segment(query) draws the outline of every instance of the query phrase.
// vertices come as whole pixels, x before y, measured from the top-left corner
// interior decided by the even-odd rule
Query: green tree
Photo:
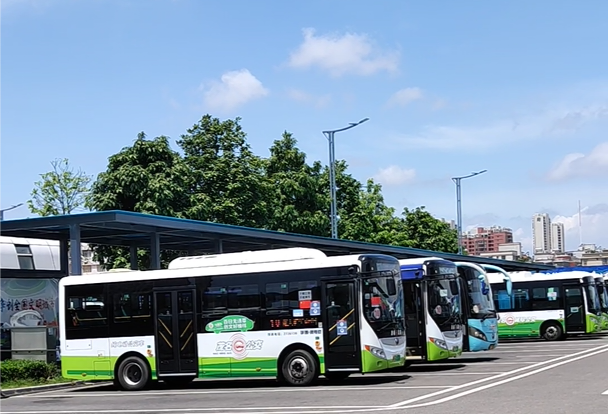
[[[145,133],[140,132],[132,146],[123,148],[120,152],[109,157],[107,170],[99,174],[93,185],[89,202],[90,208],[100,211],[117,209],[122,210],[175,217],[184,217],[184,213],[190,206],[188,187],[190,182],[189,171],[180,155],[171,148],[168,137],[160,136],[151,140],[147,139]]]
[[[341,238],[374,243],[398,245],[407,245],[406,235],[403,230],[402,220],[395,216],[395,210],[385,204],[381,190],[382,188],[380,184],[374,182],[373,179],[368,179],[365,188],[362,189],[359,194],[358,204],[354,207],[352,211],[346,212],[342,218],[343,230]]]
[[[268,228],[279,231],[321,236],[328,236],[330,232],[329,207],[329,195],[325,188],[321,163],[317,162],[310,166],[306,163],[306,154],[296,147],[297,141],[291,133],[284,132],[281,140],[275,140],[270,150],[270,156],[266,161],[266,177],[272,186],[273,194],[270,207],[271,211],[268,221]]]
[[[49,172],[40,175],[41,179],[34,184],[34,188],[31,193],[32,199],[28,200],[28,206],[31,212],[41,216],[67,215],[85,206],[87,197],[89,192],[89,187],[92,177],[87,175],[81,170],[74,170],[70,165],[68,159],[57,159],[51,162],[53,169]]]
[[[451,253],[458,253],[458,242],[457,231],[453,229],[446,223],[434,217],[422,206],[412,210],[405,208],[403,212],[403,230],[405,234],[408,247]]]
[[[177,141],[184,153],[184,160],[189,169],[191,178],[189,191],[191,195],[191,205],[186,214],[189,218],[228,224],[262,228],[266,227],[271,209],[269,200],[272,195],[272,190],[265,176],[263,159],[253,154],[246,140],[246,135],[239,123],[240,119],[222,121],[209,115],[205,115]]]
[[[190,208],[189,185],[189,171],[180,155],[171,148],[168,137],[160,136],[150,140],[141,131],[132,146],[123,148],[120,152],[109,157],[107,170],[99,174],[93,185],[89,202],[90,208],[98,211],[121,210],[176,217],[185,217],[185,211]],[[93,246],[98,260],[107,269],[128,267],[130,263],[130,253],[128,248],[98,245]],[[150,262],[149,250],[138,249],[138,263],[140,269],[148,269]],[[161,262],[166,264],[180,253],[172,251],[162,251]]]

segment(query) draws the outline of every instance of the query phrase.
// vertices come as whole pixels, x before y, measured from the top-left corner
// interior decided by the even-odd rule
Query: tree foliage
[[[28,200],[28,206],[31,212],[41,216],[48,216],[69,214],[85,206],[87,197],[89,193],[89,187],[92,177],[87,175],[81,170],[74,170],[70,165],[68,159],[56,159],[51,162],[52,170],[40,175],[41,179],[35,183],[31,195],[32,199]]]
[[[110,210],[117,209],[320,236],[330,236],[330,223],[329,170],[319,161],[307,162],[306,154],[297,147],[297,141],[291,133],[285,131],[281,138],[273,142],[268,159],[254,154],[247,141],[247,137],[240,124],[240,119],[224,120],[205,115],[175,142],[181,153],[171,148],[169,138],[162,136],[148,140],[142,131],[132,145],[109,157],[107,169],[99,175],[93,185],[88,205],[93,210]],[[340,238],[346,239],[451,252],[457,252],[457,234],[445,223],[436,219],[422,207],[411,210],[406,208],[401,215],[397,215],[394,208],[385,204],[381,185],[370,179],[364,185],[350,174],[346,162],[339,160],[336,164],[337,202],[339,221],[338,226]],[[98,246],[96,250],[105,267],[126,267],[130,261],[127,249]],[[147,251],[138,251],[140,268],[147,268],[150,262]],[[179,252],[163,252],[164,263]]]
[[[267,225],[269,229],[280,231],[321,236],[328,236],[330,223],[329,214],[329,197],[324,180],[323,169],[319,161],[310,166],[306,162],[306,155],[296,147],[297,141],[290,133],[284,132],[281,140],[276,140],[270,150],[270,156],[267,161],[265,171],[266,177],[274,192],[270,200],[270,212]]]
[[[269,202],[272,196],[271,188],[264,176],[264,161],[252,152],[246,140],[246,135],[239,124],[240,119],[221,121],[206,114],[201,120],[187,131],[177,143],[184,152],[184,160],[190,175],[188,191],[191,197],[189,208],[184,212],[189,218],[222,223],[254,227],[267,223],[269,211]]]

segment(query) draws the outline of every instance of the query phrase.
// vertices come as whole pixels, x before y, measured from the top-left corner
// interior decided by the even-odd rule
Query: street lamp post
[[[452,179],[456,185],[457,209],[457,222],[458,244],[458,253],[463,255],[462,240],[462,219],[461,196],[461,180],[479,175],[488,171],[483,169],[482,171],[474,172],[468,175],[459,177],[453,177]]]
[[[355,127],[369,120],[369,118],[365,118],[356,123],[350,123],[348,127],[341,128],[341,129],[322,131],[328,140],[329,142],[329,172],[330,184],[331,206],[330,214],[331,226],[331,238],[338,239],[337,214],[337,193],[336,182],[335,159],[335,144],[334,137],[335,133],[345,131]]]
[[[14,205],[10,207],[4,209],[0,209],[0,221],[3,221],[4,219],[4,213],[5,211],[9,211],[17,208],[23,205],[23,203],[19,203],[19,204]]]

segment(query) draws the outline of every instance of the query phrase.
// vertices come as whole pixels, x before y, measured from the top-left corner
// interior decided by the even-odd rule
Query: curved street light
[[[365,118],[356,123],[349,123],[349,126],[343,128],[332,130],[326,130],[321,132],[325,135],[329,142],[329,164],[331,207],[330,215],[331,225],[331,238],[338,239],[337,222],[337,195],[335,167],[335,142],[334,137],[335,133],[345,131],[355,127],[369,120],[369,118]]]
[[[5,211],[9,211],[17,208],[23,205],[25,203],[20,203],[4,209],[0,209],[0,221],[3,221],[4,219],[4,213]]]
[[[473,172],[469,175],[457,177],[453,177],[452,179],[456,185],[457,209],[457,222],[458,244],[458,253],[462,255],[463,254],[462,241],[462,219],[461,196],[461,180],[473,177],[487,172],[487,170],[485,169],[477,172]]]

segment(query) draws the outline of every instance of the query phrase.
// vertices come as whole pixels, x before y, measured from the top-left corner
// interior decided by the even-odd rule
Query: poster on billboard
[[[0,311],[1,317],[0,321],[3,328],[37,326],[41,326],[58,327],[58,310],[57,306],[58,294],[58,279],[34,279],[12,278],[2,278],[0,281]]]

